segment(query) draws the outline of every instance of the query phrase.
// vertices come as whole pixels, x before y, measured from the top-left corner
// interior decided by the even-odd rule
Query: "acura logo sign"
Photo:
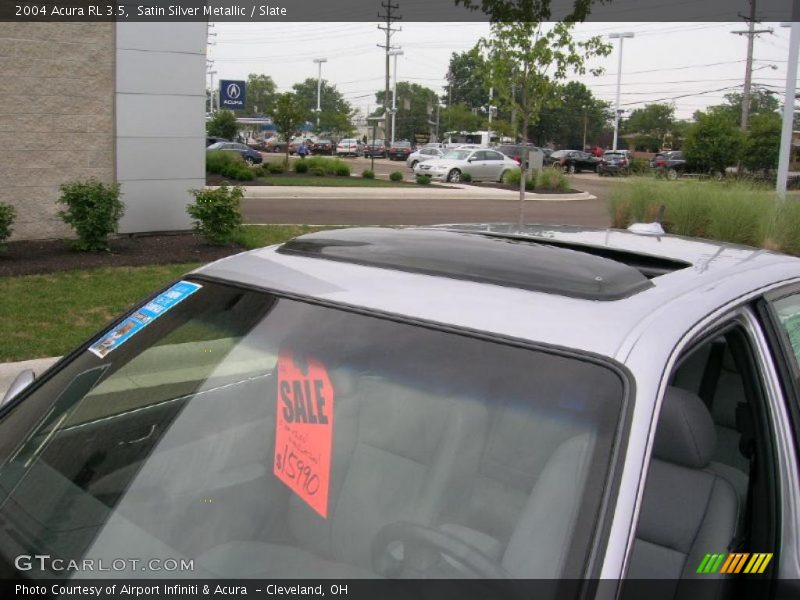
[[[239,99],[241,95],[241,90],[238,84],[232,83],[228,85],[226,90],[228,98],[235,100]]]

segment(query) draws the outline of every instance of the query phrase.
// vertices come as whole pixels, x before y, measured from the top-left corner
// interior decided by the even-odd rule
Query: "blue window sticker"
[[[175,284],[142,307],[102,336],[99,340],[89,347],[89,351],[99,357],[103,358],[120,346],[151,322],[200,289],[201,285],[186,281],[182,281]]]

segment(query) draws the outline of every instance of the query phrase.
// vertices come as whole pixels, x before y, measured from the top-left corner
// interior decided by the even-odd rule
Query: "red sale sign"
[[[332,446],[334,401],[335,393],[328,374],[323,364],[309,357],[300,365],[291,351],[283,350],[279,355],[277,370],[278,401],[277,408],[275,456],[273,472],[276,476],[321,516],[327,518]]]

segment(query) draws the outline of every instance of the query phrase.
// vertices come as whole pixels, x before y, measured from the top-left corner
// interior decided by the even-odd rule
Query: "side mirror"
[[[470,157],[469,159],[468,157],[468,162],[472,162],[476,160],[478,160],[474,157]]]
[[[18,374],[9,387],[0,403],[0,407],[4,406],[15,398],[34,382],[35,378],[35,374],[33,370],[27,369]]]

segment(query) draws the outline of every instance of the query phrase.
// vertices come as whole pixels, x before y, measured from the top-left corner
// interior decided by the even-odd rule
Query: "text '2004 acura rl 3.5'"
[[[209,264],[149,298],[27,386],[14,385],[0,412],[0,550],[5,576],[58,576],[41,563],[22,574],[16,556],[49,555],[68,560],[169,557],[190,560],[191,576],[210,578],[371,578],[602,579],[615,582],[610,598],[634,580],[660,580],[669,598],[681,595],[681,578],[702,582],[691,597],[756,597],[768,588],[746,586],[781,579],[786,594],[797,594],[800,498],[797,463],[800,333],[800,260],[753,249],[670,236],[645,236],[626,231],[536,226],[468,225],[394,230],[370,228],[320,232]]]

